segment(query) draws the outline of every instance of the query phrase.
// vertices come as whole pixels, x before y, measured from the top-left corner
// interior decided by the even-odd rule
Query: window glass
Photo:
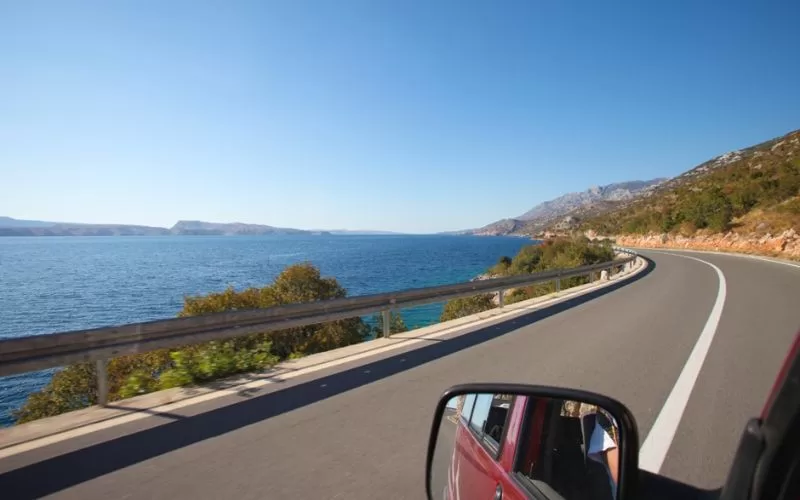
[[[564,499],[583,498],[616,498],[616,474],[611,474],[607,454],[618,457],[616,450],[618,433],[614,422],[601,408],[577,401],[539,398],[531,398],[527,403],[519,445],[520,450],[515,470],[541,491],[555,491]]]
[[[479,394],[475,400],[474,409],[469,424],[472,429],[477,433],[482,434],[484,430],[484,425],[488,418],[493,398],[493,394]]]
[[[461,412],[461,417],[465,422],[469,421],[472,411],[473,406],[476,398],[476,394],[467,394],[464,398],[463,406]]]
[[[492,443],[498,447],[502,437],[510,407],[511,400],[511,396],[498,394],[479,394],[475,400],[474,407],[469,424],[472,430]]]

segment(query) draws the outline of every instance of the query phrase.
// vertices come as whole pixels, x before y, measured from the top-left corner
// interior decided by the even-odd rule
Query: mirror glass
[[[616,499],[619,464],[620,433],[617,421],[606,409],[585,402],[541,397],[529,394],[473,394],[458,395],[449,400],[443,412],[428,479],[431,493],[434,499],[460,500],[501,498]]]

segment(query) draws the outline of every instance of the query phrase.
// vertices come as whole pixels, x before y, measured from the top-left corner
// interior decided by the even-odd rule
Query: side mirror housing
[[[623,404],[611,398],[592,392],[554,387],[512,384],[467,384],[453,387],[445,392],[437,405],[428,445],[426,487],[428,499],[515,498],[602,498],[617,500],[635,497],[638,480],[638,461],[639,439],[635,419]]]

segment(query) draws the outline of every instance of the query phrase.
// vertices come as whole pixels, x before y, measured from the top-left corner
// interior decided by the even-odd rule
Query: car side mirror
[[[618,500],[634,497],[638,476],[638,433],[634,417],[624,405],[614,399],[592,392],[554,387],[512,384],[469,384],[452,387],[446,391],[437,405],[428,445],[426,490],[430,500],[526,498],[596,498]]]

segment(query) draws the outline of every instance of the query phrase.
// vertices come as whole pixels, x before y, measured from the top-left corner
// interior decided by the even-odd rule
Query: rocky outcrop
[[[669,234],[631,235],[623,235],[614,237],[618,245],[623,246],[649,248],[675,248],[733,252],[773,256],[800,260],[800,236],[795,229],[789,229],[777,235],[740,234],[731,232],[721,234],[694,235],[689,237]]]
[[[594,186],[585,191],[565,194],[555,199],[541,203],[516,219],[526,221],[549,220],[562,217],[579,208],[600,201],[627,201],[635,198],[643,191],[653,187],[667,180],[662,178],[645,181],[633,181],[611,184],[604,186]]]

